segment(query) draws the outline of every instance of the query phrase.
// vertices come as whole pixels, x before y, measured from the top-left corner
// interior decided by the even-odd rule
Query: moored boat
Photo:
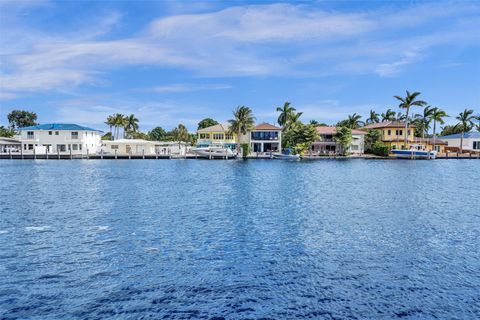
[[[200,157],[212,159],[215,158],[215,159],[222,158],[228,158],[226,159],[234,158],[236,157],[236,153],[229,148],[226,148],[222,146],[217,146],[211,145],[213,146],[206,147],[202,147],[192,148],[191,151]]]
[[[300,155],[287,154],[277,153],[272,153],[272,158],[282,160],[300,160]]]
[[[397,158],[412,159],[435,159],[438,151],[434,151],[424,150],[422,145],[412,145],[409,149],[405,150],[395,149],[391,150],[391,153],[395,155]]]

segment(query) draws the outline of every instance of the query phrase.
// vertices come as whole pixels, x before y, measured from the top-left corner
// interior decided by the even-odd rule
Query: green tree
[[[138,118],[136,118],[134,114],[130,114],[132,115],[125,117],[124,122],[124,131],[125,135],[129,138],[133,138],[134,134],[138,132],[139,126],[139,122]]]
[[[385,157],[388,156],[390,151],[387,145],[380,141],[378,141],[374,143],[372,147],[372,153],[376,155]]]
[[[0,137],[6,137],[10,138],[14,136],[15,135],[15,131],[12,129],[4,127],[5,126],[0,126]]]
[[[278,107],[277,106],[276,111],[281,113],[280,114],[277,120],[278,124],[282,127],[284,128],[288,126],[290,124],[298,120],[302,113],[296,113],[296,108],[292,107],[290,102],[285,102],[283,107]]]
[[[373,153],[373,147],[375,143],[380,142],[381,142],[381,131],[376,129],[372,129],[368,130],[367,134],[365,134],[365,139],[364,137],[365,143],[365,152],[368,153]]]
[[[334,137],[335,142],[340,146],[340,151],[342,155],[346,155],[350,146],[351,146],[352,140],[352,133],[351,128],[344,126],[342,127],[337,127],[337,131]]]
[[[380,120],[383,122],[390,121],[394,121],[395,119],[396,112],[390,109],[387,109],[386,112],[381,114],[382,119]]]
[[[348,118],[337,123],[337,126],[340,127],[347,127],[351,129],[356,129],[364,125],[365,123],[359,119],[363,118],[361,116],[361,115],[355,113],[351,115],[348,115]]]
[[[319,136],[315,126],[310,124],[306,125],[298,121],[294,125],[290,126],[284,133],[282,139],[282,146],[285,148],[292,148],[299,153],[303,151],[304,147],[310,147],[313,142],[319,140]]]
[[[474,111],[471,109],[466,109],[455,118],[459,121],[457,125],[461,125],[462,127],[460,146],[460,153],[464,152],[463,151],[463,139],[465,132],[467,132],[471,131],[474,126],[474,124],[475,116],[473,115]]]
[[[113,140],[113,134],[110,132],[108,132],[102,136],[101,139],[102,140]]]
[[[112,129],[115,125],[115,119],[114,115],[109,115],[106,120],[105,124],[109,126],[110,140],[112,140],[114,139],[114,135],[113,134]],[[108,139],[103,139],[103,138],[101,139],[106,140]]]
[[[116,114],[109,116],[106,123],[107,124],[112,127],[114,127],[114,131],[113,136],[114,139],[118,139],[120,131],[120,128],[124,128],[126,124],[126,118],[123,114],[117,113]]]
[[[379,123],[380,121],[380,115],[376,112],[374,110],[370,110],[370,114],[368,119],[366,120],[366,124],[370,124]]]
[[[236,133],[236,137],[237,141],[236,145],[237,149],[237,154],[240,154],[240,137],[243,133],[244,136],[249,130],[253,129],[255,117],[254,119],[252,111],[248,106],[238,106],[233,112],[234,118],[229,120],[228,121],[230,125],[230,133]]]
[[[178,127],[174,128],[171,133],[174,141],[185,142],[190,142],[190,133],[189,135],[188,130],[183,124],[179,124]]]
[[[433,122],[433,150],[435,150],[436,138],[436,126],[437,122],[443,125],[444,124],[444,120],[443,119],[448,116],[445,111],[442,110],[436,107],[434,108],[432,108],[431,119]]]
[[[198,123],[198,126],[197,130],[198,130],[212,126],[217,124],[219,123],[215,120],[211,118],[206,118],[202,120]]]
[[[36,113],[22,110],[12,110],[7,116],[9,124],[10,129],[11,129],[15,130],[19,128],[37,125],[37,115]]]
[[[151,130],[148,134],[149,136],[149,140],[156,141],[166,141],[167,139],[167,132],[161,127],[155,127],[155,128]]]
[[[393,97],[400,101],[399,108],[407,110],[406,111],[405,123],[404,142],[404,147],[406,150],[407,146],[408,138],[409,114],[410,108],[416,106],[420,106],[418,107],[424,106],[427,104],[426,102],[421,100],[417,100],[417,97],[422,93],[418,92],[416,92],[410,93],[407,89],[406,93],[406,97],[395,96]]]
[[[429,133],[428,132],[430,128],[430,123],[432,122],[432,118],[433,108],[430,106],[426,106],[428,107],[425,107],[422,114],[415,114],[413,118],[413,123],[414,123],[416,127],[415,131],[415,135],[420,137],[425,138],[425,135]]]
[[[458,134],[464,131],[463,126],[461,125],[447,125],[443,127],[442,128],[442,132],[441,130],[440,136],[446,136],[454,134]]]

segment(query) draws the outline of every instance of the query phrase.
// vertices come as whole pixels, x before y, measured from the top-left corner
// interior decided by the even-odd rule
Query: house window
[[[71,139],[78,139],[78,132],[71,132]]]
[[[49,131],[48,134],[51,135],[54,133],[51,131]]]
[[[398,136],[402,136],[403,134],[403,130],[396,130],[396,135]]]
[[[111,145],[111,149],[114,150],[118,150],[119,148],[119,146],[117,145]]]
[[[480,141],[473,141],[473,149],[476,150],[480,150]]]
[[[82,150],[82,144],[77,145],[79,146],[79,150]]]
[[[408,134],[409,136],[411,131],[409,130],[408,130]]]
[[[210,139],[210,134],[206,133],[201,133],[200,135],[200,139]]]
[[[74,151],[78,150],[78,145],[77,144],[73,144],[72,146],[72,150]]]
[[[34,132],[32,131],[27,131],[27,139],[34,139]]]
[[[397,149],[397,146],[396,145],[392,145],[392,149]]]
[[[216,140],[223,140],[224,136],[224,134],[220,133],[214,133],[213,135],[213,139]]]
[[[391,130],[388,130],[388,134],[390,137],[391,133]]]
[[[34,149],[34,145],[32,144],[28,144],[28,150],[33,150]]]
[[[55,135],[59,135],[59,131],[55,131]]]
[[[228,140],[233,140],[233,134],[227,134],[229,133],[225,134],[225,139]]]

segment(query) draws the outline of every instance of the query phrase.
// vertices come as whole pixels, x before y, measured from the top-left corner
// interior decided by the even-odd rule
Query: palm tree
[[[388,108],[386,112],[381,114],[382,120],[381,120],[382,122],[389,121],[394,121],[395,119],[395,111],[392,110]]]
[[[368,124],[379,123],[380,119],[379,118],[380,115],[373,110],[370,110],[370,115],[368,119],[366,120],[366,124]]]
[[[126,117],[125,119],[124,128],[124,132],[128,132],[129,134],[137,132],[139,128],[139,122],[138,118],[136,118],[134,114],[130,114],[132,115]]]
[[[436,107],[435,107],[431,109],[431,114],[430,118],[432,122],[433,120],[433,150],[435,150],[436,140],[436,123],[438,122],[443,125],[445,123],[443,119],[443,118],[448,117],[448,116],[445,111],[442,110]]]
[[[314,126],[318,126],[321,124],[316,120],[311,120],[310,119],[309,124]]]
[[[360,120],[362,118],[360,114],[355,113],[351,115],[348,115],[348,119],[346,120],[347,126],[351,129],[355,129],[360,127],[363,126],[364,122]]]
[[[244,136],[249,130],[253,129],[254,122],[255,118],[253,116],[252,111],[249,107],[245,106],[239,106],[233,111],[234,119],[227,120],[229,121],[230,125],[229,131],[232,133],[236,133],[237,137],[237,153],[240,154],[240,137],[243,133]]]
[[[116,126],[115,125],[114,120],[114,115],[110,115],[107,117],[107,121],[104,123],[107,124],[109,127],[110,132],[110,136],[111,138],[109,139],[113,139],[112,131],[112,127]]]
[[[404,98],[399,96],[395,96],[393,97],[400,101],[399,108],[404,109],[406,109],[405,127],[404,142],[404,147],[406,150],[407,146],[408,136],[409,114],[410,108],[414,106],[423,106],[427,104],[425,101],[420,100],[416,100],[416,98],[422,93],[418,92],[416,92],[410,93],[407,89],[406,93],[406,97]]]
[[[115,128],[115,139],[118,139],[119,131],[120,133],[120,128],[123,128],[125,125],[125,117],[123,114],[117,113],[113,116],[113,124]]]
[[[290,102],[285,102],[283,108],[282,107],[278,107],[277,106],[276,111],[281,113],[280,114],[277,121],[280,126],[284,127],[287,125],[291,118],[293,114],[295,114],[296,109],[295,108],[290,106]]]
[[[430,128],[430,124],[432,120],[433,108],[430,106],[424,107],[423,114],[416,114],[413,118],[413,123],[414,121],[417,127],[417,128],[421,130],[422,139],[423,138],[425,138],[425,134],[427,133]]]
[[[463,141],[464,133],[470,131],[474,125],[474,122],[473,122],[476,118],[473,114],[474,111],[471,109],[466,109],[458,115],[456,118],[460,122],[454,127],[458,127],[460,124],[462,127],[460,149],[460,153],[463,153]]]

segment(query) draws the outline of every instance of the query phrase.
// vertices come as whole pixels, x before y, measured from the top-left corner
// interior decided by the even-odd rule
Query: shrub
[[[243,143],[239,146],[241,146],[242,152],[242,157],[247,157],[250,152],[250,147],[248,143]]]
[[[372,147],[372,153],[379,156],[388,156],[390,151],[388,146],[381,142],[375,142]]]

